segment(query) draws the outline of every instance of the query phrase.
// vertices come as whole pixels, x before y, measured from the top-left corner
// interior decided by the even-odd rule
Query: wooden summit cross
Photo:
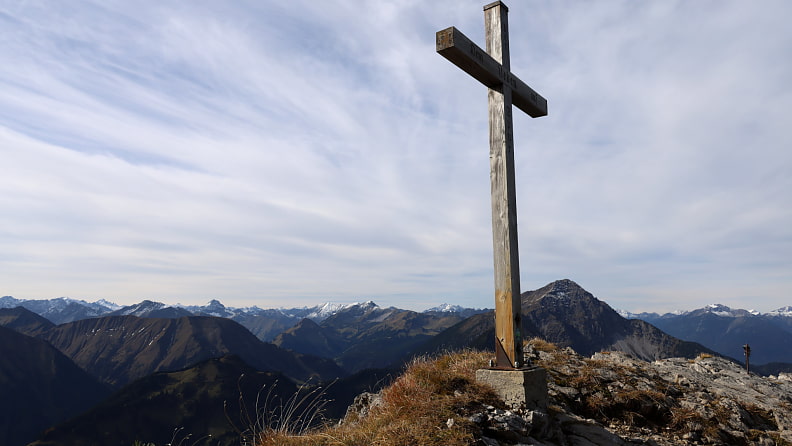
[[[495,286],[496,352],[496,364],[498,368],[518,368],[522,366],[521,309],[516,204],[512,115],[512,104],[534,118],[547,115],[547,101],[510,72],[507,8],[502,2],[498,1],[484,7],[486,48],[485,52],[455,28],[451,27],[436,33],[436,51],[489,88],[488,99],[492,206]]]

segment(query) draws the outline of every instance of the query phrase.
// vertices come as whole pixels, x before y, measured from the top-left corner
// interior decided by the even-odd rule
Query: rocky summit
[[[701,445],[792,445],[792,375],[764,377],[747,373],[740,365],[720,357],[703,354],[694,359],[674,358],[646,361],[622,352],[606,351],[587,356],[580,355],[568,347],[561,348],[536,338],[527,343],[525,355],[548,372],[548,406],[540,409],[510,408],[501,401],[476,399],[464,401],[445,413],[453,416],[437,421],[434,437],[451,434],[455,429],[464,429],[470,436],[454,444],[473,444],[478,446],[531,445],[560,446]],[[351,407],[345,420],[359,420],[387,409],[388,389],[378,394],[362,394]],[[455,398],[462,398],[473,384],[462,385],[469,377],[453,376]]]
[[[484,428],[479,444],[488,446],[521,444],[542,445],[654,445],[660,446],[705,444],[720,445],[792,445],[792,375],[764,377],[747,373],[740,365],[720,357],[704,354],[695,359],[671,358],[648,362],[620,352],[598,352],[589,357],[579,355],[569,348],[559,349],[539,341],[529,345],[527,354],[538,364],[546,368],[549,374],[548,390],[550,403],[547,411],[508,411],[491,407],[469,418]]]

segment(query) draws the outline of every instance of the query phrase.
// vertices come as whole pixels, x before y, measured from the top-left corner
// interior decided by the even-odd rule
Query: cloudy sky
[[[451,0],[331,1],[76,1],[0,0],[0,294],[24,298],[68,297],[130,304],[144,299],[201,304],[215,297],[230,306],[286,307],[373,299],[382,306],[422,309],[444,302],[492,308],[493,293],[486,88],[434,52],[434,32],[453,25],[483,47],[483,2]],[[533,119],[516,110],[514,123],[522,290],[536,289],[555,279],[569,278],[618,309],[660,311],[697,308],[713,302],[765,311],[792,304],[792,31],[792,3],[785,1],[510,1],[511,71],[549,100],[549,116]]]

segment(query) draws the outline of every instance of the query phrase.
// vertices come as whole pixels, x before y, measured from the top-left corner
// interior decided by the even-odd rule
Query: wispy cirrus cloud
[[[385,304],[419,308],[447,300],[473,306],[491,306],[491,261],[485,89],[433,52],[433,32],[454,24],[475,41],[483,42],[480,3],[404,1],[369,4],[354,2],[243,2],[231,4],[91,2],[57,6],[34,1],[0,4],[0,151],[0,253],[4,293],[25,297],[64,295],[131,302],[146,298],[202,302],[216,296],[228,304],[273,306],[374,298]],[[783,20],[791,8],[783,2],[749,5],[737,2],[608,3],[558,2],[510,8],[512,70],[550,100],[550,116],[536,120],[514,114],[523,289],[535,288],[562,276],[571,278],[617,307],[664,310],[718,301],[769,310],[789,303],[792,205],[790,136],[784,113],[792,103],[786,80],[790,78],[792,35]]]

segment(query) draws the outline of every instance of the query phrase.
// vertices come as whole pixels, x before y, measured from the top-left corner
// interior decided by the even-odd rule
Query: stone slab
[[[480,369],[476,371],[476,381],[491,386],[505,403],[514,409],[524,408],[529,409],[547,409],[547,371],[539,366],[513,370],[487,369]]]

